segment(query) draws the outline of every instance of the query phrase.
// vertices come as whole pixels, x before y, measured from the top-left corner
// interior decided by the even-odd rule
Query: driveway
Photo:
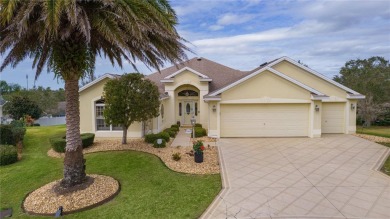
[[[206,212],[201,217],[206,218],[390,218],[390,177],[376,171],[389,153],[390,149],[372,142],[350,135],[329,135],[318,138],[257,138],[247,139],[227,138],[219,140],[220,158],[221,162],[223,183],[224,188]]]

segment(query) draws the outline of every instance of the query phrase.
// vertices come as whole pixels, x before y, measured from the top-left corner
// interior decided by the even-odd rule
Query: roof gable
[[[112,79],[116,78],[117,76],[118,78],[118,75],[110,74],[111,73],[107,73],[103,75],[91,82],[85,85],[79,89],[79,92],[81,92],[87,89],[100,82],[101,81],[102,81],[107,78]]]
[[[266,65],[262,68],[243,78],[229,85],[211,93],[207,96],[216,96],[225,91],[232,88],[233,87],[244,82],[245,81],[250,79],[266,71],[267,70],[292,83],[304,89],[309,91],[314,94],[320,96],[325,96],[324,94],[317,90],[301,83],[301,82],[289,77],[274,69],[273,69]]]
[[[189,67],[185,67],[165,77],[164,79],[171,79],[175,77],[177,75],[187,70],[188,71],[189,71],[195,74],[204,79],[209,79],[209,77]]]
[[[283,61],[286,61],[316,76],[321,79],[338,87],[345,91],[354,95],[361,95],[361,94],[339,83],[329,78],[314,70],[303,65],[288,57],[284,56],[285,57],[280,58],[277,60],[271,63],[270,63],[269,67],[271,67]]]

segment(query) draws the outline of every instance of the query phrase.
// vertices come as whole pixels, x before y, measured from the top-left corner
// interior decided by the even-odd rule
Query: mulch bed
[[[194,163],[194,157],[188,154],[192,149],[192,147],[187,147],[183,146],[179,147],[172,147],[168,146],[165,148],[155,148],[150,144],[145,143],[142,139],[128,139],[128,143],[125,145],[121,145],[121,139],[111,138],[96,138],[94,144],[90,147],[83,150],[84,154],[92,153],[96,152],[109,151],[132,150],[145,152],[153,154],[159,157],[165,164],[169,168],[175,171],[180,172],[194,174],[215,174],[220,173],[220,169],[218,157],[218,151],[217,147],[211,146],[209,147],[205,144],[206,148],[204,152],[204,163]],[[53,151],[51,148],[48,152],[48,156],[55,157],[59,158],[64,157],[64,154]],[[172,158],[172,154],[180,152],[181,158],[179,161],[174,161]]]
[[[60,180],[55,181],[47,184],[28,194],[24,200],[22,206],[23,210],[28,214],[48,216],[54,216],[59,206],[63,206],[63,214],[68,214],[85,210],[101,205],[114,198],[120,192],[120,183],[112,177],[100,175],[92,174],[89,177],[93,179],[93,183],[83,189],[63,194],[59,194],[54,191],[55,186],[59,183]]]

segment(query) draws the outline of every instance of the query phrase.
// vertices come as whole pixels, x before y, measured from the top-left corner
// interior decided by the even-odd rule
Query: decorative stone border
[[[64,208],[63,215],[65,215],[83,211],[91,209],[104,204],[110,201],[119,194],[121,187],[119,181],[111,177],[101,175],[91,174],[90,177],[94,178],[94,182],[90,186],[85,189],[81,190],[71,193],[63,195],[56,195],[52,189],[60,180],[58,180],[49,183],[27,194],[23,200],[21,207],[24,212],[30,215],[47,216],[54,216],[59,206],[63,206]],[[112,184],[113,188],[107,191],[107,181],[105,184],[104,182],[96,186],[96,181],[105,181],[108,180],[110,184]],[[33,207],[37,208],[42,207],[38,205],[45,201],[44,206],[51,209],[44,209],[34,210]],[[93,195],[97,195],[101,200],[96,201],[97,197]],[[102,196],[102,191],[108,192]],[[59,198],[63,199],[58,203]],[[76,203],[77,201],[81,201],[81,203]],[[74,205],[80,204],[80,207]],[[69,208],[72,210],[67,211]],[[73,205],[73,207],[69,207]],[[38,193],[43,192],[40,194]]]

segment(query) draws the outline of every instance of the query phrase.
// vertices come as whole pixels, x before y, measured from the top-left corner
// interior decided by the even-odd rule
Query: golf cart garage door
[[[308,136],[309,114],[309,104],[228,104],[224,105],[221,105],[221,122],[220,120],[221,137],[281,137],[304,136]]]
[[[322,112],[321,125],[321,129],[322,133],[344,133],[345,121],[344,123],[345,111],[345,104],[347,103],[322,103]]]

